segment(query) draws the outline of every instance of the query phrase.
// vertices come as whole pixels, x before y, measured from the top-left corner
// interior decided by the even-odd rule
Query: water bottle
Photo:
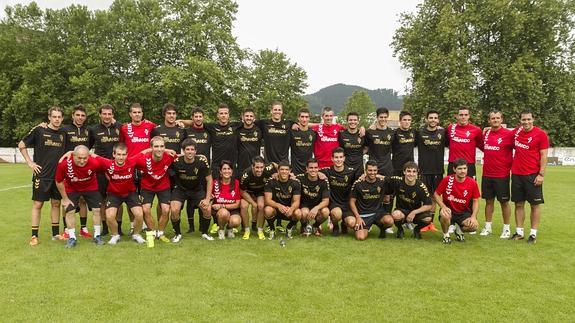
[[[146,231],[146,243],[148,248],[152,248],[154,247],[155,233],[154,231]]]

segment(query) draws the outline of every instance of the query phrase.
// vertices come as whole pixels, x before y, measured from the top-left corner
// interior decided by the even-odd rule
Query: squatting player
[[[264,187],[267,182],[276,171],[273,163],[265,164],[263,157],[257,156],[252,159],[252,166],[244,171],[240,178],[240,185],[242,198],[240,206],[240,213],[245,227],[249,221],[248,209],[251,205],[252,221],[252,230],[257,230],[258,237],[261,241],[265,239],[264,228],[264,209],[265,205],[264,194]],[[244,238],[248,239],[249,235]]]
[[[328,181],[324,179],[319,179],[318,174],[319,170],[318,161],[314,158],[308,159],[306,173],[297,176],[301,186],[301,197],[300,208],[296,210],[298,219],[300,217],[304,231],[304,236],[308,236],[313,232],[315,236],[322,236],[321,224],[328,219],[330,211],[328,207],[330,193]],[[313,226],[308,223],[313,220]]]
[[[293,228],[297,222],[301,219],[295,211],[299,208],[301,195],[301,186],[298,180],[290,179],[290,174],[291,168],[287,160],[283,160],[278,163],[278,178],[269,180],[265,186],[264,193],[265,204],[264,215],[270,227],[269,240],[275,239],[275,228],[274,219],[277,217],[289,221],[287,228],[288,237],[291,237]]]

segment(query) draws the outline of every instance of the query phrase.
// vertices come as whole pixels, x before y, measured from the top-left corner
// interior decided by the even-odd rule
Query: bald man
[[[96,173],[103,171],[102,165],[94,158],[90,156],[88,148],[83,145],[78,145],[71,154],[65,154],[57,166],[55,178],[57,187],[62,197],[62,204],[64,208],[69,238],[66,244],[66,248],[71,248],[76,246],[77,242],[75,231],[75,211],[81,197],[83,197],[87,204],[92,210],[93,215],[94,233],[93,242],[97,245],[105,244],[101,237],[101,226],[100,205],[102,198],[98,188]]]

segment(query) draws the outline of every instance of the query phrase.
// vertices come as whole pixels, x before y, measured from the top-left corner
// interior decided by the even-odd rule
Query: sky
[[[390,88],[404,94],[409,72],[402,69],[398,59],[393,56],[393,51],[390,44],[395,30],[399,25],[399,14],[406,12],[414,12],[421,0],[383,1],[366,0],[342,1],[316,0],[264,0],[236,0],[239,6],[233,32],[240,46],[254,50],[269,49],[276,49],[285,53],[291,61],[304,69],[308,76],[306,94],[313,93],[327,86],[338,83],[358,85],[369,89]],[[74,3],[85,5],[92,9],[107,9],[113,0],[35,0],[41,8],[62,8]],[[27,0],[0,0],[2,11],[6,5],[23,4],[31,2]]]

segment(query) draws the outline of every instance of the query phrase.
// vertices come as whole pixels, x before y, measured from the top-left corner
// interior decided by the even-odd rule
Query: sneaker
[[[105,243],[102,238],[101,236],[97,236],[93,238],[93,242],[97,245],[100,246],[105,244]]]
[[[332,221],[331,222],[331,217],[328,217],[328,227],[330,231],[333,231],[334,227],[334,225]]]
[[[414,225],[413,223],[407,223],[406,226],[408,230],[413,231],[415,226]]]
[[[249,240],[251,235],[251,231],[245,231],[242,237],[243,240]]]
[[[391,227],[387,228],[385,231],[387,232],[385,233],[393,234],[394,232],[393,228]]]
[[[120,240],[120,235],[112,235],[109,241],[108,242],[109,245],[116,245]]]
[[[170,239],[168,238],[163,234],[161,235],[157,238],[161,241],[165,243],[170,243]]]
[[[434,232],[438,231],[434,225],[434,223],[433,222],[428,225],[420,229],[420,232],[425,232],[430,231]]]
[[[504,230],[500,236],[501,239],[509,239],[511,235],[510,232],[510,230]]]
[[[289,239],[293,239],[293,233],[294,229],[292,228],[288,229],[287,228],[286,234],[286,238]]]
[[[313,230],[312,226],[308,224],[308,225],[305,226],[304,231],[302,234],[304,237],[307,237],[311,235]]]
[[[66,240],[70,238],[69,233],[66,231],[65,231],[59,236],[63,237],[58,240]]]
[[[534,235],[529,235],[527,242],[530,244],[536,244],[536,236]]]
[[[280,233],[285,233],[285,228],[281,225],[277,226],[276,225],[276,230]]]
[[[75,238],[72,238],[68,239],[66,244],[65,247],[66,248],[71,248],[76,247],[77,243],[76,239]]]
[[[211,227],[209,232],[210,234],[214,234],[218,232],[219,228],[218,224],[217,223],[213,223]]]
[[[85,238],[92,238],[92,234],[90,233],[86,227],[82,228],[81,227],[80,234],[81,236]]]
[[[235,233],[233,229],[230,230],[229,228],[227,231],[227,238],[230,239],[234,239],[235,237]]]
[[[69,235],[66,233],[62,234],[60,234],[53,236],[52,237],[52,241],[64,241],[69,239]]]
[[[481,232],[480,231],[480,236],[487,236],[491,234],[492,234],[492,230],[491,229],[483,228]]]
[[[322,231],[321,227],[314,227],[313,230],[314,235],[317,237],[321,237],[322,235]]]
[[[274,240],[275,238],[275,230],[270,230],[268,238],[270,240]]]
[[[146,240],[139,234],[133,234],[132,237],[133,240],[139,244],[145,244],[146,242]]]
[[[451,239],[448,235],[447,237],[444,236],[442,240],[442,243],[445,244],[451,244]]]
[[[467,232],[471,235],[474,235],[478,232],[474,231]]]
[[[239,233],[239,230],[237,228],[233,228],[232,231],[234,234]]]
[[[225,238],[225,231],[223,230],[218,230],[218,239],[220,240],[224,240]]]
[[[455,225],[450,225],[448,229],[448,233],[451,234],[453,234],[454,233],[456,228]]]
[[[269,233],[271,231],[269,226],[267,226],[264,228],[264,232],[266,233]]]
[[[523,240],[524,238],[524,236],[517,233],[515,233],[508,239],[513,240]]]
[[[258,231],[258,239],[260,240],[264,240],[266,239],[265,235],[263,231]]]
[[[129,233],[130,236],[133,236],[134,234],[134,229],[135,228],[131,227]],[[144,228],[141,229],[144,230]]]
[[[405,234],[404,231],[403,227],[401,226],[400,226],[397,231],[396,236],[397,239],[403,239]]]
[[[460,227],[457,227],[455,231],[455,236],[456,240],[461,242],[465,242],[465,239],[464,234]]]
[[[36,236],[32,236],[29,242],[29,245],[32,246],[37,246],[39,243],[39,241],[37,237]]]
[[[174,236],[171,240],[172,243],[179,243],[181,241],[182,237],[182,235],[180,234],[178,234]]]
[[[214,239],[213,237],[209,235],[204,233],[204,234],[201,235],[201,239],[209,241],[213,241]]]

